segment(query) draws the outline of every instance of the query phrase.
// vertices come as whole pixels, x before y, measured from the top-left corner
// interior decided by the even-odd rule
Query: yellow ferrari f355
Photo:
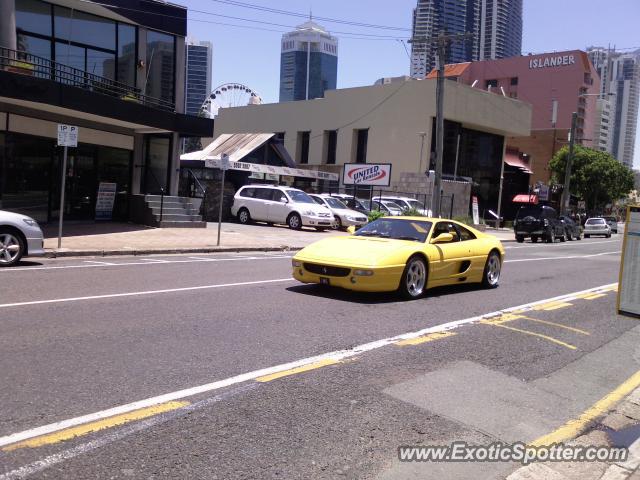
[[[356,291],[375,292],[397,291],[406,298],[415,299],[423,296],[426,290],[433,287],[466,283],[478,283],[487,288],[498,287],[505,251],[499,239],[452,220],[436,218],[397,216],[377,219],[348,236],[337,236],[321,240],[305,247],[292,258],[293,277],[301,282],[328,285]]]

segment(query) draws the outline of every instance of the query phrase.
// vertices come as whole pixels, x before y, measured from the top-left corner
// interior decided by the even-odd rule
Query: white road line
[[[142,261],[118,263],[112,263],[108,265],[70,265],[52,266],[30,267],[21,267],[7,268],[0,270],[0,274],[29,271],[54,270],[72,269],[93,268],[106,266],[111,267],[150,265],[192,263],[222,262],[229,261],[264,260],[270,260],[284,258],[291,258],[292,254],[288,256],[241,257],[227,258],[216,258],[196,260],[191,259],[187,260],[167,260],[162,262],[154,262]]]
[[[273,374],[314,363],[327,360],[339,361],[381,348],[399,341],[416,338],[427,334],[451,330],[486,319],[514,311],[531,309],[538,305],[551,302],[570,301],[580,295],[599,292],[615,287],[617,282],[572,293],[528,303],[465,319],[450,322],[412,332],[402,334],[370,342],[344,350],[335,351],[241,374],[225,379],[202,385],[176,391],[126,404],[89,414],[61,421],[0,437],[0,447],[42,435],[62,430],[68,428],[168,402],[183,399],[204,393],[253,380],[259,377]]]
[[[607,255],[620,254],[620,251],[612,251],[610,252],[603,252],[595,254],[563,256],[549,257],[531,258],[521,259],[505,260],[504,264],[505,263],[527,262],[538,261],[551,260],[574,259],[579,259],[595,257]]]
[[[86,263],[90,263],[99,265],[104,266],[111,266],[115,264],[109,262],[93,261],[83,261]]]
[[[141,258],[141,260],[146,261],[160,263],[170,263],[170,261],[161,259],[153,258]]]
[[[291,282],[295,280],[292,278],[285,278],[283,279],[276,279],[220,284],[178,288],[133,292],[77,297],[54,299],[23,302],[0,304],[0,308],[5,308],[46,304],[73,302],[113,298],[150,295],[166,293],[180,292],[231,287],[274,283]]]
[[[588,246],[598,244],[613,243],[621,241],[619,240],[605,240],[607,241],[589,242],[583,242],[579,243],[575,242],[568,242],[549,244],[543,243],[539,243],[531,244],[524,246],[509,246],[503,247],[506,249],[527,249],[539,247],[545,248],[556,247],[564,247],[573,246],[577,247],[584,246]]]

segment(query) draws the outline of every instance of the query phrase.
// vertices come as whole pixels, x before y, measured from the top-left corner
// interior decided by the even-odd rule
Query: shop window
[[[38,0],[15,0],[16,20],[16,25],[17,29],[42,35],[51,36],[51,5]]]
[[[518,84],[518,77],[512,77],[510,81],[510,85],[513,86],[517,86]]]
[[[338,130],[330,130],[325,132],[326,152],[326,164],[336,164],[337,150],[337,142]]]
[[[310,131],[305,131],[303,132],[298,132],[298,163],[303,164],[309,164]]]
[[[368,140],[368,129],[359,129],[354,131],[356,143],[354,163],[366,163],[367,156]]]
[[[171,103],[174,103],[175,65],[175,36],[149,30],[147,33],[147,56],[146,60],[147,68],[147,81],[145,91],[145,95]]]

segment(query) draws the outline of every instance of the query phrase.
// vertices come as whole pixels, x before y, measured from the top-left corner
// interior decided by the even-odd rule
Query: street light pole
[[[569,208],[570,198],[570,180],[574,150],[577,119],[577,112],[572,112],[572,119],[569,143],[569,151],[567,156],[566,165],[564,186],[561,203],[561,214],[567,214]]]
[[[438,41],[437,65],[438,69],[437,74],[436,97],[436,159],[432,208],[434,217],[440,217],[441,213],[441,198],[444,137],[444,103],[445,59],[445,48],[446,42],[443,35],[440,35]]]
[[[426,136],[426,132],[419,132],[418,134],[421,138],[420,156],[419,159],[419,167],[418,171],[419,173],[423,173],[422,167],[422,163],[424,146],[425,136]]]

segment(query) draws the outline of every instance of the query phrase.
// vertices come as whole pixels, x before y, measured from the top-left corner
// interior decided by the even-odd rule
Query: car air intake
[[[328,276],[339,277],[345,277],[349,275],[351,270],[348,268],[321,265],[309,263],[304,263],[304,268],[308,271],[315,274]]]

